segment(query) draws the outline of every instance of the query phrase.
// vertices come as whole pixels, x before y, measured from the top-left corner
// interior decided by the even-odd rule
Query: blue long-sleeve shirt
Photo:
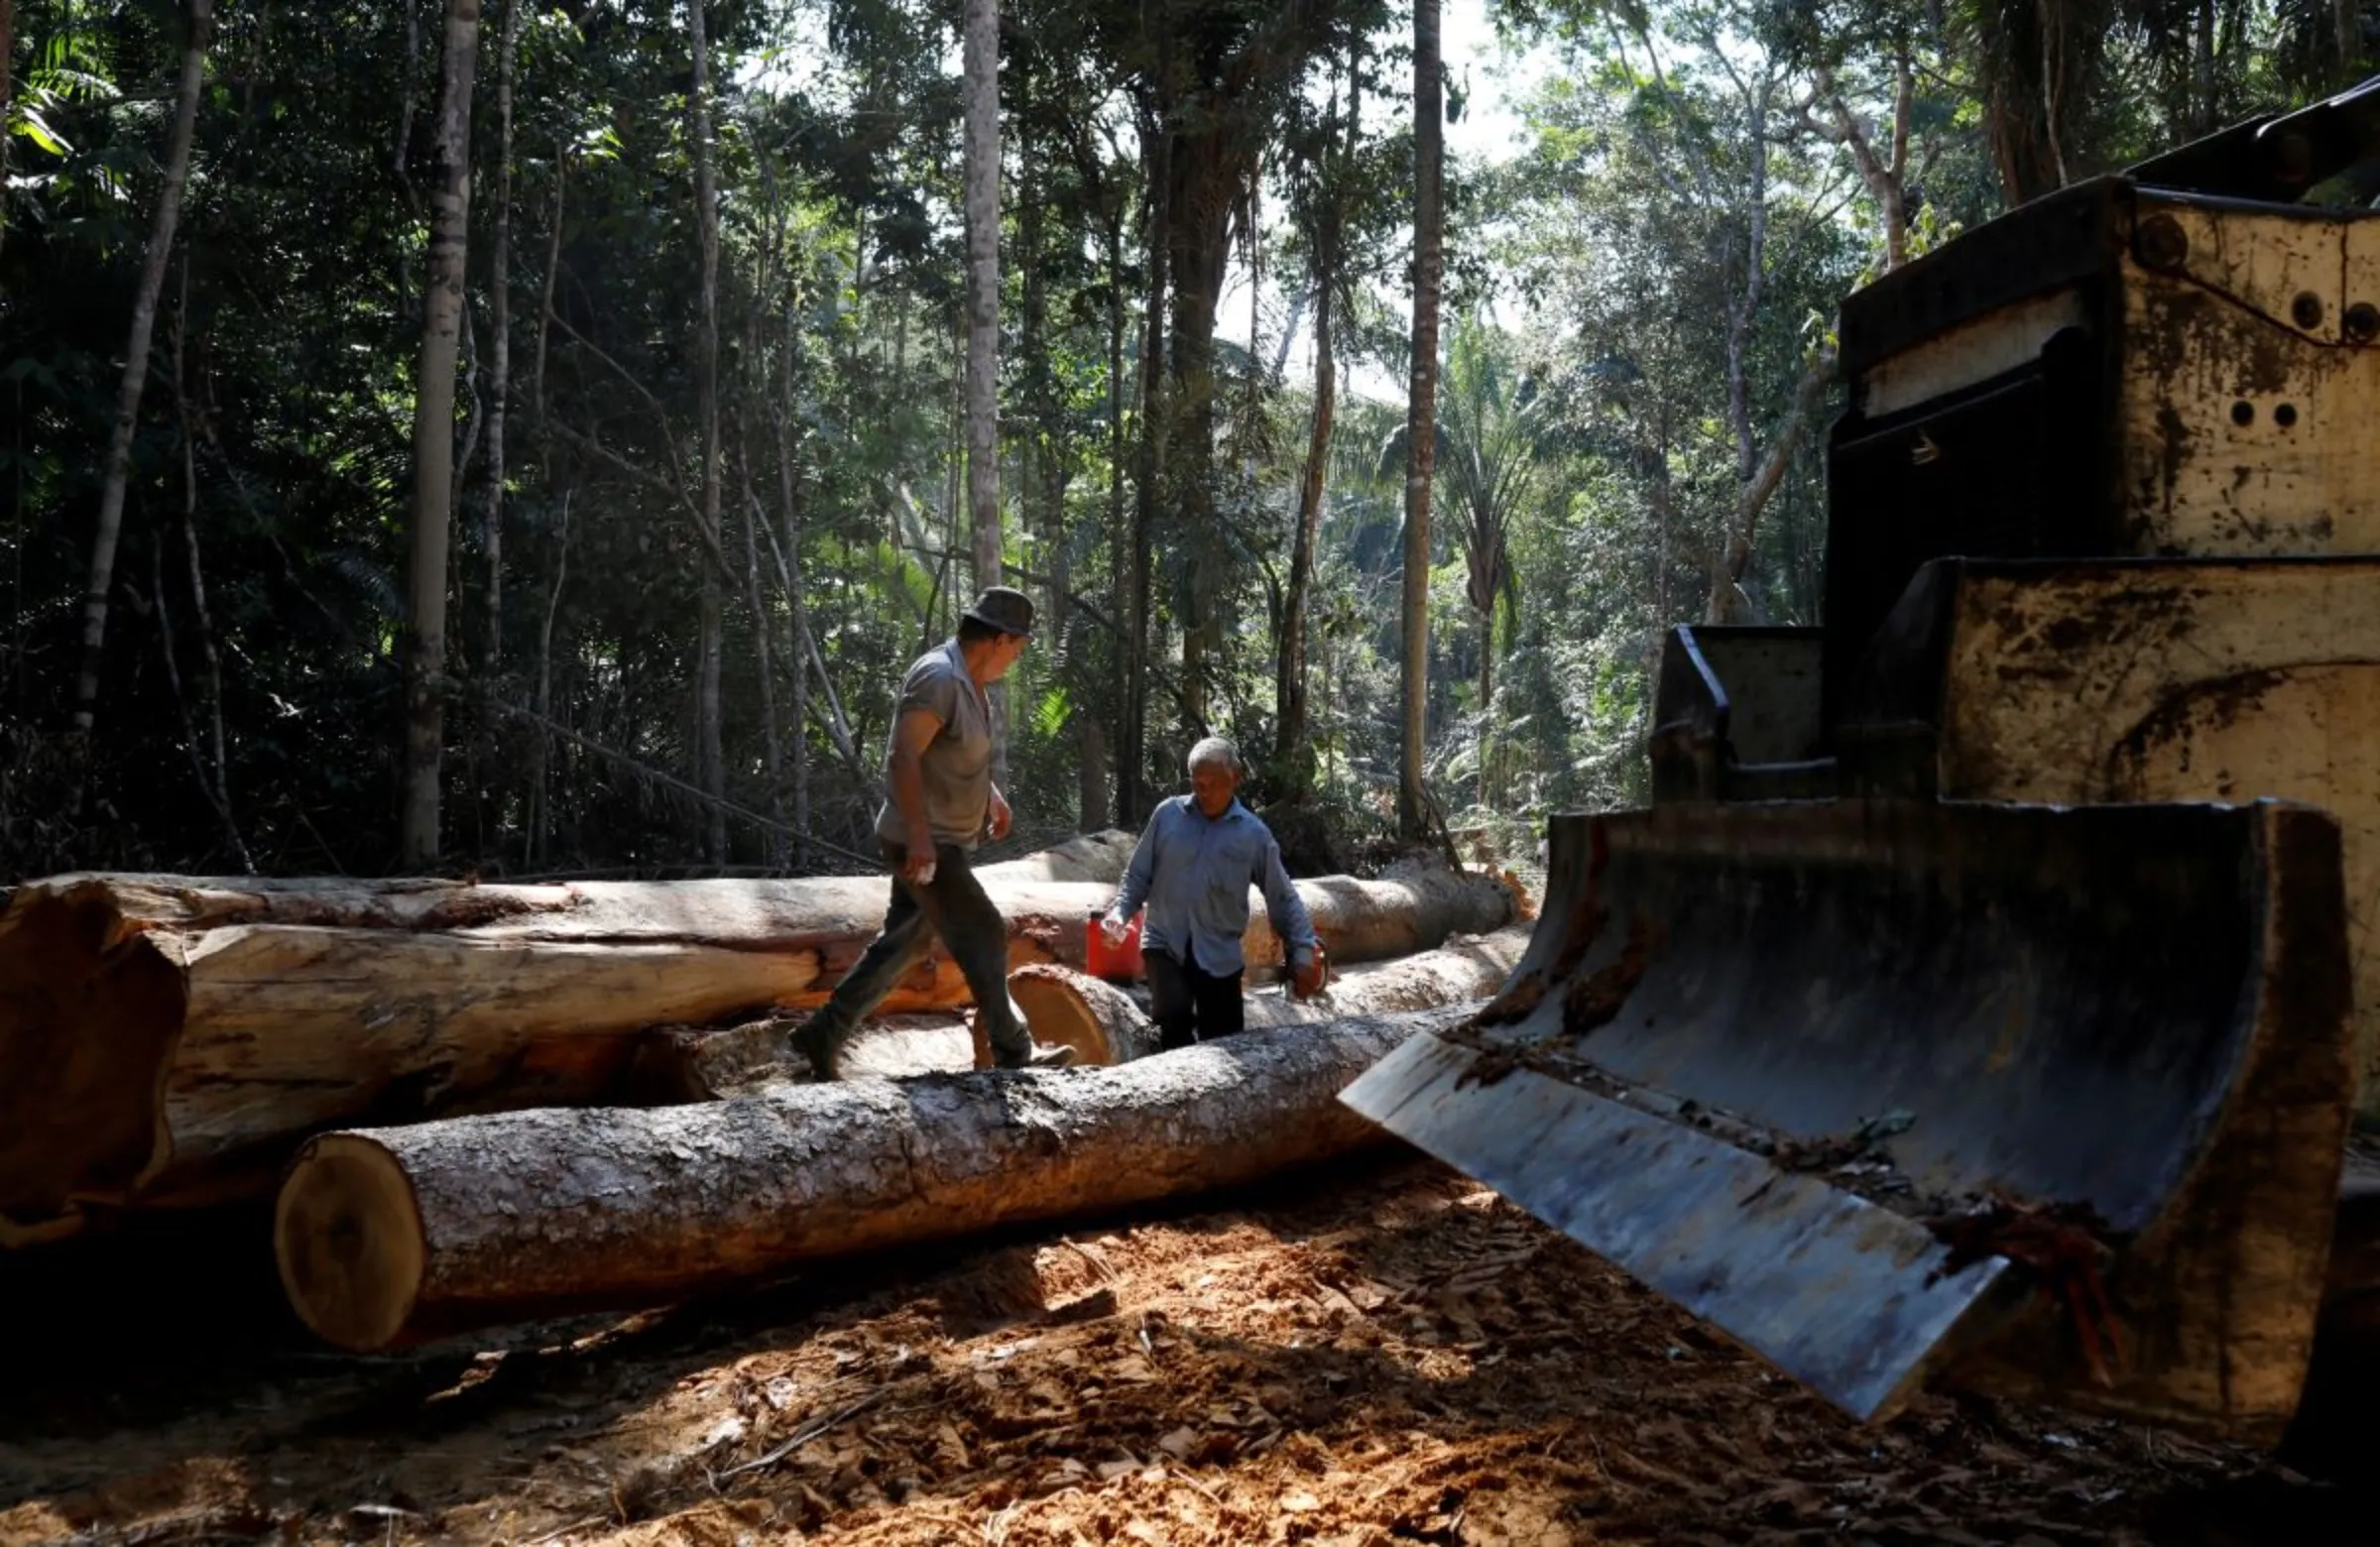
[[[1292,967],[1312,959],[1317,944],[1312,922],[1283,865],[1277,843],[1264,822],[1235,799],[1220,817],[1208,818],[1186,794],[1159,803],[1139,838],[1113,909],[1126,919],[1146,904],[1141,945],[1188,959],[1202,972],[1227,977],[1245,970],[1242,941],[1250,917],[1249,892],[1251,884],[1263,893],[1271,926],[1283,941]]]

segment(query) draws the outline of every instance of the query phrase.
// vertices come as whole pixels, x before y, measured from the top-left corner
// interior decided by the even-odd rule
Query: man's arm
[[[1129,920],[1145,902],[1152,885],[1155,859],[1155,837],[1160,811],[1151,813],[1138,838],[1116,898],[1109,911],[1109,916],[1117,920],[1120,926]]]
[[[1319,986],[1319,954],[1317,937],[1309,914],[1284,867],[1277,842],[1267,831],[1258,868],[1258,880],[1273,929],[1284,942],[1289,964],[1302,992],[1310,993]]]
[[[928,708],[905,707],[896,723],[889,771],[891,798],[903,826],[906,855],[901,874],[915,881],[934,863],[935,849],[924,796],[921,762],[922,754],[940,732],[943,719]]]

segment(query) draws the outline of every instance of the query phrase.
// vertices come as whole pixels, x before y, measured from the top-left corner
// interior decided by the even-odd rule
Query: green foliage
[[[681,870],[703,856],[695,620],[708,576],[724,594],[723,732],[733,864],[840,866],[867,852],[892,685],[971,593],[958,416],[962,233],[954,5],[910,0],[715,6],[724,522],[701,531],[697,246],[682,6],[529,7],[514,85],[510,272],[492,273],[500,2],[484,9],[451,610],[447,854],[485,873]],[[2335,8],[2309,0],[2092,4],[1498,0],[1498,30],[1559,60],[1524,106],[1530,143],[1515,159],[1450,168],[1449,299],[1437,447],[1429,774],[1453,819],[1519,850],[1548,810],[1641,800],[1649,677],[1664,628],[1702,615],[1748,477],[1831,335],[1836,300],[1885,263],[1887,218],[1841,126],[1883,144],[1909,78],[1906,254],[1922,256],[2045,177],[2087,175],[2235,115],[2299,102],[2366,68],[2369,26],[2341,50]],[[137,430],[95,734],[86,750],[64,736],[97,498],[184,29],[180,6],[18,0],[0,299],[0,867],[138,866],[379,871],[394,859],[406,526],[439,32],[436,6],[223,7]],[[1135,679],[1149,703],[1142,775],[1171,789],[1189,737],[1218,728],[1259,754],[1274,737],[1273,672],[1313,384],[1279,342],[1329,274],[1342,382],[1309,613],[1315,854],[1352,854],[1393,822],[1404,407],[1352,386],[1405,375],[1411,170],[1409,19],[1369,0],[1296,7],[1021,0],[1004,7],[1003,467],[1009,580],[1031,588],[1048,624],[1012,678],[1011,790],[1027,834],[1098,819]],[[1213,414],[1142,422],[1157,132],[1260,168],[1261,184],[1190,181],[1234,286],[1255,260],[1268,277],[1254,349],[1219,337],[1189,376]],[[1804,435],[1754,532],[1743,591],[1757,617],[1816,622],[1825,534],[1817,436]],[[1145,430],[1162,443],[1144,655],[1131,656],[1129,579]],[[500,574],[486,544],[496,288],[512,313]],[[1180,247],[1158,312],[1169,371],[1185,318]]]

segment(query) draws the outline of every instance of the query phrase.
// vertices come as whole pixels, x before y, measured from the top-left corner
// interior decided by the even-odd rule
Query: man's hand
[[[1112,908],[1101,920],[1101,927],[1104,939],[1110,948],[1121,948],[1129,927],[1129,920]]]
[[[901,873],[904,878],[919,885],[930,884],[935,870],[936,853],[930,826],[922,822],[910,822],[905,825],[904,847],[905,855]]]
[[[991,840],[998,841],[1007,837],[1012,825],[1013,813],[997,785],[993,785],[989,790],[989,827]]]
[[[1321,992],[1326,979],[1326,968],[1322,952],[1318,945],[1313,953],[1294,969],[1292,983],[1294,993],[1300,998],[1309,998]]]

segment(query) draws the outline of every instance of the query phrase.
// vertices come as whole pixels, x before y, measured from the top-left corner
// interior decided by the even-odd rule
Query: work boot
[[[995,1053],[995,1067],[1008,1070],[1028,1069],[1055,1069],[1067,1067],[1075,1060],[1075,1050],[1071,1045],[1042,1043],[1037,1041],[1030,1044],[1027,1051],[1018,1059],[1005,1053]]]
[[[815,1082],[828,1083],[840,1080],[843,1076],[840,1060],[840,1049],[826,1034],[827,1028],[814,1016],[794,1029],[789,1038],[791,1050],[807,1059]]]

